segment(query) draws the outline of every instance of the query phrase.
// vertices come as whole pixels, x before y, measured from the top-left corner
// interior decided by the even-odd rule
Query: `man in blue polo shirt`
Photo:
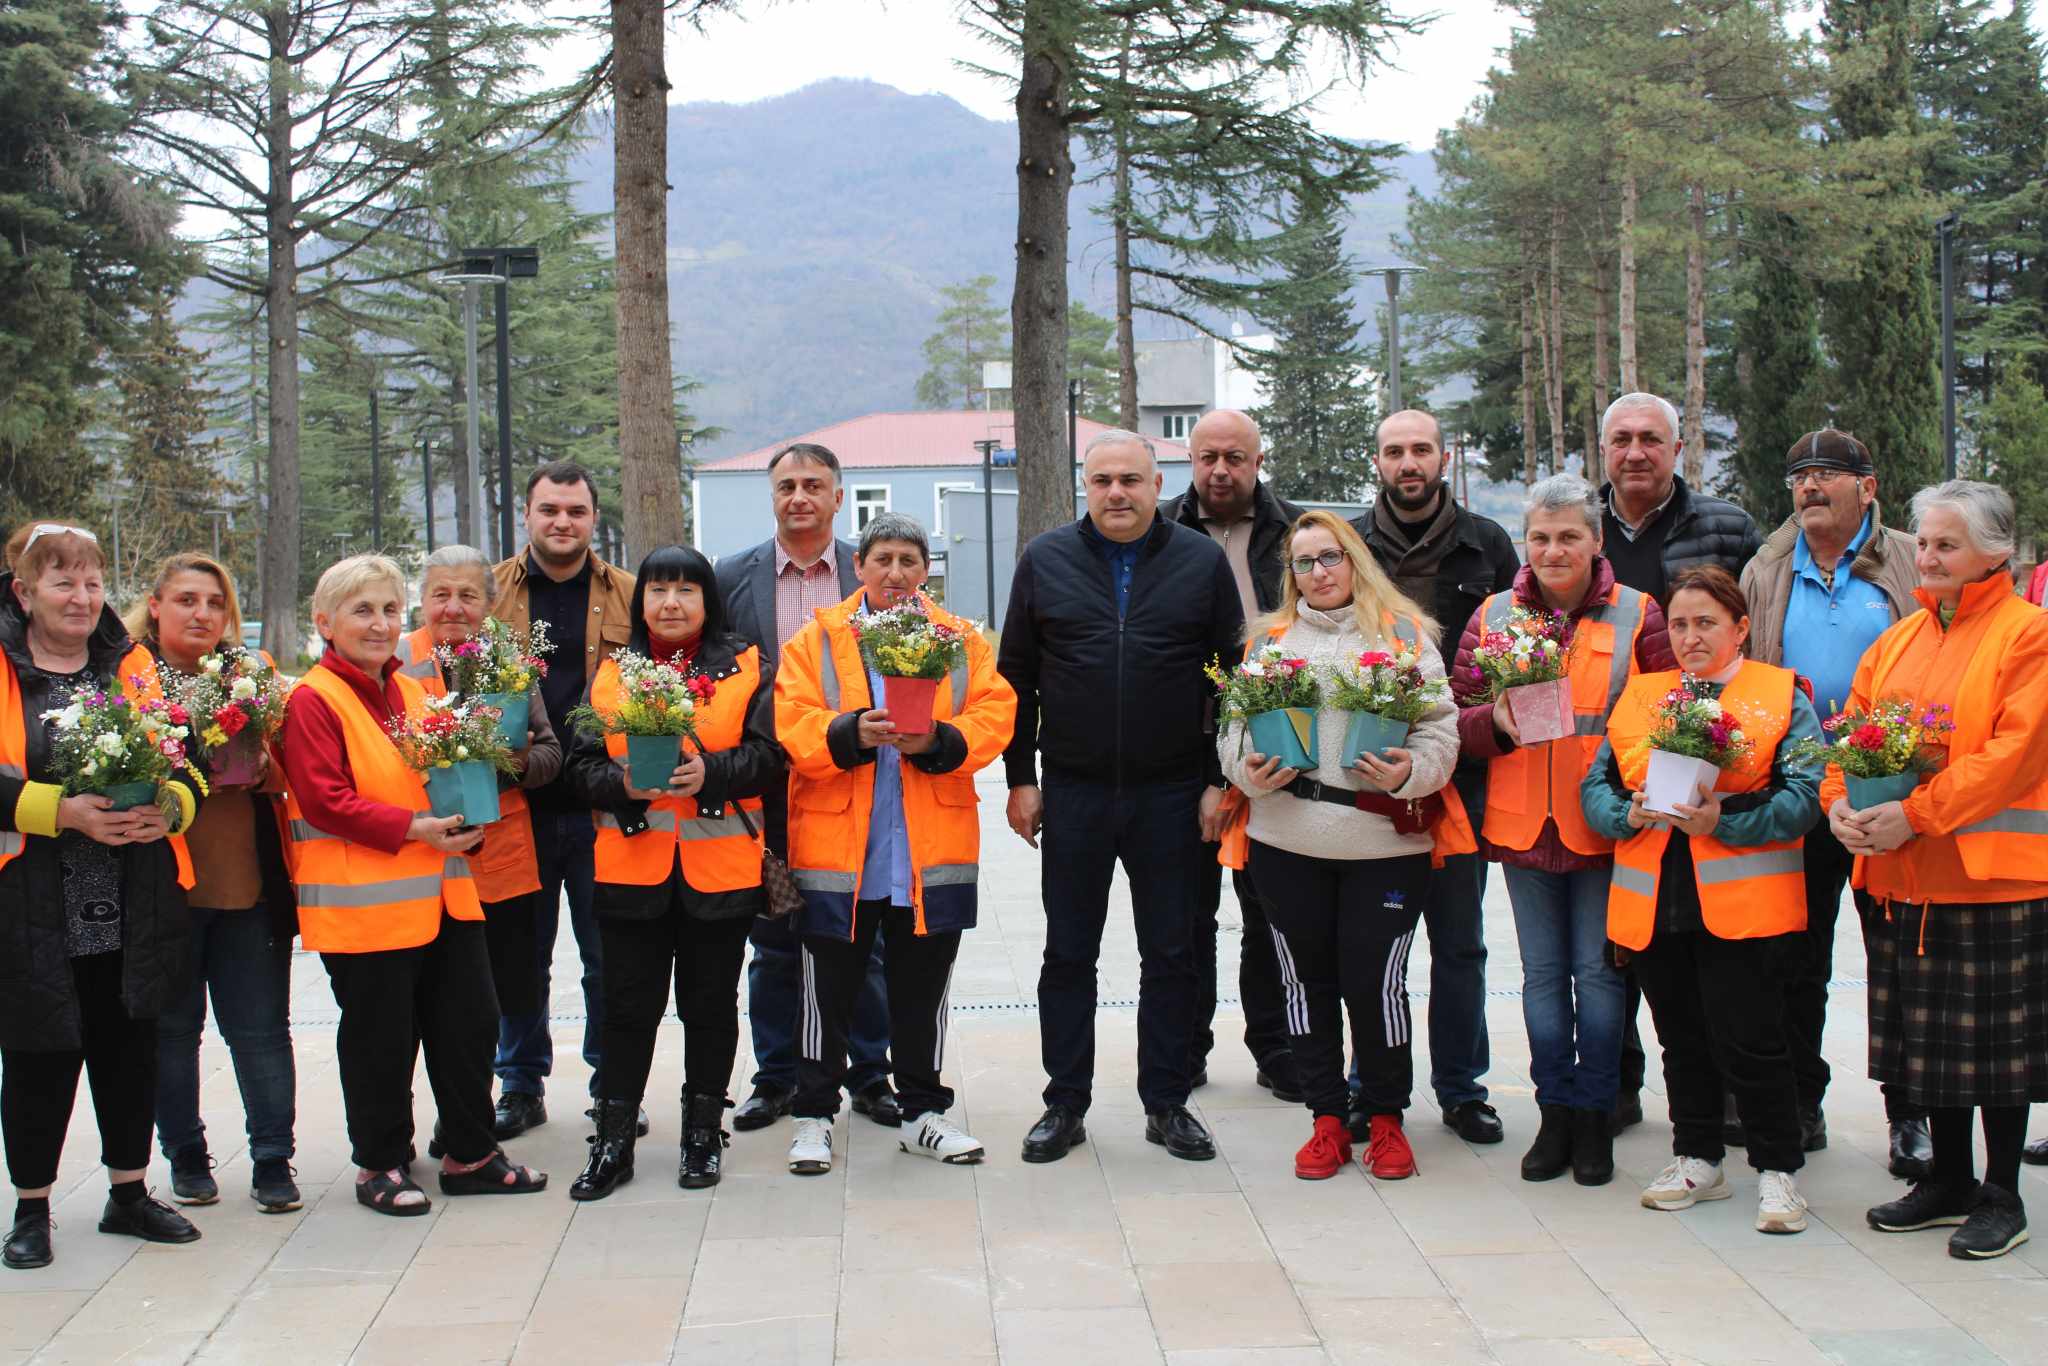
[[[1795,512],[1764,544],[1740,577],[1751,611],[1750,653],[1761,662],[1790,668],[1812,683],[1814,707],[1824,723],[1843,710],[1859,660],[1886,628],[1919,607],[1912,594],[1918,582],[1913,537],[1882,525],[1874,466],[1866,446],[1848,433],[1827,429],[1804,435],[1788,452],[1786,480]],[[1831,1074],[1821,1052],[1836,920],[1853,859],[1828,830],[1817,828],[1804,839],[1809,953],[1786,985],[1786,1005],[1805,1149],[1812,1151],[1827,1144],[1821,1103]],[[1891,1123],[1891,1171],[1901,1178],[1923,1177],[1932,1154],[1925,1117],[1897,1098],[1886,1095],[1887,1116]],[[1860,891],[1855,898],[1866,927],[1875,908]]]

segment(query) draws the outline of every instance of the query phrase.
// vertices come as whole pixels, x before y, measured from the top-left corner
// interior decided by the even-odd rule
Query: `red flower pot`
[[[937,689],[941,680],[888,676],[884,679],[884,695],[882,703],[899,734],[916,736],[930,734],[934,727],[933,713]]]

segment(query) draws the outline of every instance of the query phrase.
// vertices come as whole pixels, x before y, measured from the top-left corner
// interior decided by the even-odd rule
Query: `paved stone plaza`
[[[581,1002],[567,926],[556,957],[557,1066],[550,1124],[511,1146],[515,1157],[551,1172],[554,1188],[539,1197],[441,1201],[427,1219],[380,1219],[354,1203],[333,1063],[333,1004],[317,959],[300,956],[295,984],[303,1212],[265,1217],[249,1202],[237,1093],[224,1048],[208,1035],[204,1094],[224,1200],[192,1214],[206,1235],[192,1247],[146,1247],[94,1231],[104,1188],[89,1107],[77,1107],[57,1196],[57,1263],[46,1271],[0,1273],[0,1362],[517,1363],[1075,1363],[1276,1366],[1327,1363],[1968,1363],[2048,1361],[2048,1236],[1991,1265],[1967,1265],[1945,1256],[1945,1230],[1885,1237],[1866,1230],[1863,1209],[1899,1189],[1883,1171],[1884,1126],[1875,1088],[1864,1080],[1860,940],[1844,914],[1829,1038],[1831,1144],[1800,1177],[1815,1217],[1804,1235],[1771,1239],[1753,1232],[1754,1174],[1731,1163],[1736,1198],[1672,1216],[1638,1208],[1637,1190],[1666,1161],[1669,1132],[1657,1113],[1617,1144],[1618,1179],[1600,1190],[1519,1181],[1516,1165],[1534,1130],[1512,923],[1497,876],[1488,886],[1493,1086],[1508,1142],[1469,1148],[1441,1127],[1425,1086],[1409,1119],[1421,1175],[1377,1186],[1356,1166],[1330,1183],[1297,1182],[1290,1166],[1308,1119],[1257,1089],[1226,1004],[1209,1085],[1194,1098],[1222,1148],[1217,1162],[1184,1163],[1145,1143],[1132,1083],[1136,956],[1126,910],[1114,911],[1103,969],[1099,1086],[1086,1146],[1055,1166],[1024,1166],[1017,1145],[1040,1105],[1034,987],[1042,937],[1036,859],[1002,824],[1000,785],[984,777],[985,911],[956,972],[949,1067],[963,1123],[990,1148],[985,1166],[951,1169],[897,1152],[894,1132],[842,1115],[837,1168],[826,1178],[790,1177],[782,1166],[790,1124],[735,1138],[722,1186],[688,1193],[673,1184],[681,1037],[672,1021],[662,1035],[637,1181],[606,1201],[578,1207],[565,1193],[584,1156]],[[1428,954],[1419,935],[1412,976],[1421,1035]],[[1235,907],[1226,894],[1223,960],[1236,961]],[[2048,1185],[2030,1168],[2024,1194],[2048,1212]],[[432,1122],[422,1075],[421,1133]]]

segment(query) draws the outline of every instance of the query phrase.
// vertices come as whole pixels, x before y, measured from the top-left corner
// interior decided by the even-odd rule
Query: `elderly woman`
[[[158,1018],[183,981],[188,934],[183,891],[192,876],[183,843],[165,837],[190,823],[197,805],[187,784],[167,783],[162,802],[117,812],[103,795],[66,793],[62,776],[51,769],[52,726],[45,716],[77,697],[119,689],[139,699],[160,693],[154,664],[104,602],[102,550],[93,532],[61,522],[31,522],[18,530],[7,545],[8,574],[0,575],[0,923],[0,1129],[17,1202],[1,1260],[11,1269],[41,1268],[52,1261],[50,1197],[82,1067],[88,1075],[111,1189],[99,1230],[168,1244],[194,1241],[200,1231],[145,1189],[154,1099]]]
[[[1012,687],[996,673],[992,650],[972,624],[943,611],[920,592],[929,571],[928,538],[915,518],[884,512],[866,526],[854,561],[863,587],[804,626],[785,648],[776,690],[776,726],[791,762],[790,862],[806,894],[794,928],[802,941],[807,1029],[801,1042],[790,1171],[805,1175],[825,1173],[832,1166],[832,1128],[847,1070],[847,1031],[878,930],[887,936],[887,991],[901,1120],[899,1150],[950,1164],[978,1163],[984,1148],[947,1116],[955,1095],[941,1078],[952,972],[962,933],[977,921],[979,830],[973,774],[997,759],[1011,738],[1017,701]],[[865,663],[857,636],[867,616],[907,604],[964,637],[965,661],[938,690],[928,732],[900,732],[889,707],[895,683]]]
[[[1489,596],[1465,627],[1451,676],[1464,754],[1488,761],[1487,801],[1480,847],[1486,859],[1503,865],[1523,966],[1522,1004],[1541,1123],[1521,1166],[1523,1180],[1548,1181],[1570,1170],[1579,1185],[1605,1185],[1615,1170],[1609,1116],[1616,1103],[1624,1019],[1624,981],[1607,960],[1607,897],[1614,842],[1588,827],[1578,793],[1616,700],[1636,673],[1670,669],[1675,665],[1660,609],[1654,598],[1619,584],[1602,550],[1602,512],[1597,493],[1584,479],[1561,473],[1531,487],[1526,504],[1526,562],[1509,592]],[[1504,629],[1514,609],[1565,617],[1575,735],[1524,746],[1507,700],[1492,698],[1474,657],[1486,633]]]
[[[2010,567],[2016,539],[2014,505],[2005,491],[1983,483],[1950,480],[1913,497],[1921,610],[1892,625],[1865,654],[1857,670],[1847,710],[1900,696],[1920,708],[1951,707],[1955,729],[1945,739],[1938,769],[1903,800],[1854,809],[1839,770],[1829,770],[1820,795],[1834,833],[1857,858],[1851,879],[1884,907],[1871,955],[1869,1023],[1871,1076],[1930,1108],[1934,1172],[1901,1198],[1870,1209],[1867,1222],[1883,1232],[1960,1225],[1948,1240],[1951,1256],[1967,1259],[1997,1258],[2029,1237],[2017,1176],[2030,1103],[2048,1099],[2048,724],[2048,617],[2017,595]],[[1979,1110],[1986,1149],[1985,1180],[1973,1176],[1971,1110]]]
[[[1225,777],[1249,796],[1247,873],[1267,904],[1288,996],[1293,1054],[1314,1127],[1293,1161],[1297,1178],[1329,1179],[1351,1159],[1342,1035],[1347,1011],[1352,1022],[1359,1080],[1359,1108],[1370,1116],[1364,1164],[1377,1179],[1413,1177],[1417,1167],[1402,1125],[1413,1083],[1412,1029],[1406,985],[1409,948],[1427,893],[1436,841],[1422,809],[1448,784],[1459,752],[1454,708],[1444,699],[1415,723],[1404,745],[1341,764],[1347,717],[1326,703],[1318,719],[1319,751],[1315,778],[1249,748],[1244,721],[1233,721],[1217,739]],[[1247,627],[1247,639],[1256,646],[1271,640],[1319,670],[1355,665],[1361,653],[1397,639],[1415,645],[1424,678],[1443,678],[1435,623],[1388,580],[1349,523],[1318,509],[1296,520],[1285,543],[1288,569],[1277,610]]]
[[[1793,747],[1820,734],[1813,707],[1791,671],[1743,657],[1750,624],[1747,602],[1732,576],[1714,566],[1683,570],[1673,578],[1665,618],[1679,669],[1639,674],[1624,689],[1582,787],[1583,814],[1590,829],[1616,843],[1608,905],[1607,936],[1632,958],[1663,1049],[1675,1158],[1640,1196],[1644,1207],[1669,1211],[1732,1195],[1724,1175],[1723,1086],[1732,1094],[1747,1136],[1747,1157],[1759,1173],[1757,1230],[1790,1235],[1806,1228],[1806,1205],[1793,1176],[1804,1161],[1793,1064],[1783,1008],[1785,970],[1796,962],[1806,921],[1802,837],[1818,819],[1816,775],[1788,757]],[[1648,742],[1668,695],[1681,688],[1717,704],[1738,723],[1748,742],[1718,773],[1713,789],[1665,814],[1645,805]]]
[[[360,1204],[383,1215],[418,1216],[430,1205],[408,1170],[413,1144],[412,1085],[416,1059],[424,1051],[444,1148],[439,1184],[444,1195],[515,1194],[544,1189],[545,1175],[509,1163],[492,1136],[491,1065],[498,1017],[476,885],[466,858],[485,836],[455,816],[433,817],[421,777],[403,763],[386,729],[393,720],[422,711],[427,695],[419,681],[401,674],[394,653],[403,632],[406,584],[398,565],[379,555],[355,555],[328,568],[316,584],[311,615],[326,650],[290,695],[281,739],[302,942],[321,954],[340,1012],[336,1052]]]
[[[266,1214],[288,1212],[302,1205],[290,1163],[295,1151],[295,1062],[289,1024],[291,953],[297,913],[282,848],[281,789],[266,752],[261,753],[254,783],[231,785],[211,780],[208,798],[186,836],[196,872],[190,903],[192,973],[160,1019],[156,1120],[159,1140],[171,1170],[173,1198],[185,1205],[211,1204],[219,1195],[200,1111],[199,1045],[209,1003],[232,1062],[242,1100],[251,1167],[251,1197]],[[224,565],[197,553],[177,553],[160,563],[152,591],[129,616],[129,629],[149,648],[166,678],[200,673],[202,659],[217,652],[240,654],[242,625],[234,582]]]

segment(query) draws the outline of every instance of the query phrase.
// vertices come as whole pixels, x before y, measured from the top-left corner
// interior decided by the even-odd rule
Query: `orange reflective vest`
[[[530,806],[523,790],[516,786],[502,789],[499,795],[500,819],[488,827],[483,843],[467,855],[482,902],[498,903],[541,890]],[[434,653],[431,629],[422,627],[402,639],[395,655],[401,661],[398,673],[418,680],[428,695],[441,698],[448,692]]]
[[[798,932],[851,938],[872,817],[874,765],[841,768],[827,736],[840,716],[876,707],[868,676],[850,622],[864,602],[865,590],[857,590],[840,604],[819,610],[784,649],[775,687],[777,733],[790,759],[790,867],[805,899]],[[971,928],[978,915],[979,829],[974,773],[997,759],[1012,737],[1017,701],[1014,690],[995,670],[994,653],[972,622],[953,616],[920,595],[917,601],[931,619],[964,632],[968,658],[937,689],[932,716],[959,731],[968,752],[957,768],[931,775],[907,759],[899,765],[917,934]]]
[[[598,882],[649,887],[665,882],[680,860],[687,885],[698,892],[718,894],[760,886],[763,840],[749,832],[737,809],[750,811],[755,832],[762,830],[761,799],[752,796],[727,803],[719,815],[702,815],[695,797],[664,797],[647,805],[646,828],[628,835],[610,811],[598,810],[594,858]],[[734,748],[742,741],[749,706],[760,680],[760,652],[750,645],[736,656],[736,672],[718,681],[710,698],[696,707],[696,749],[704,753]],[[608,658],[600,665],[591,687],[590,704],[602,713],[617,707],[623,682],[616,663]],[[626,765],[627,741],[623,734],[607,734],[606,749],[616,765]]]
[[[18,680],[11,660],[0,654],[0,775],[27,780],[27,735]],[[136,645],[124,656],[116,670],[113,688],[127,695],[136,706],[163,697],[163,689],[154,658],[145,646]],[[179,887],[190,890],[195,880],[188,845],[183,834],[169,835]],[[0,831],[0,868],[25,851],[27,836],[19,831]]]
[[[1691,836],[1690,845],[1705,928],[1722,939],[1760,938],[1805,928],[1807,917],[1802,839],[1734,847],[1709,836]],[[1779,747],[1789,730],[1797,680],[1793,671],[1747,660],[1719,696],[1724,708],[1737,714],[1754,748],[1718,776],[1714,791],[1725,793],[1753,792],[1768,786]],[[1616,846],[1609,895],[1608,936],[1618,944],[1636,951],[1647,947],[1653,937],[1660,871],[1672,830],[1661,824],[1643,828]],[[1639,675],[1629,683],[1608,721],[1608,736],[1625,788],[1643,790],[1649,760],[1642,744],[1654,728],[1657,706],[1682,677],[1678,670]]]
[[[1584,820],[1579,787],[1594,760],[1613,708],[1636,671],[1636,648],[1645,619],[1645,594],[1616,583],[1605,601],[1582,614],[1574,631],[1568,657],[1575,734],[1562,739],[1519,747],[1489,761],[1484,828],[1488,842],[1503,849],[1522,851],[1534,847],[1547,819],[1555,819],[1562,844],[1575,853],[1593,857],[1611,852],[1614,843],[1595,833]],[[1486,631],[1504,630],[1514,605],[1512,592],[1493,593],[1481,607],[1481,621]]]
[[[384,853],[314,826],[287,789],[286,812],[292,855],[289,864],[298,899],[301,940],[310,952],[357,953],[409,948],[432,942],[438,935],[442,911],[457,920],[482,920],[481,904],[468,860],[410,839],[395,853]],[[404,764],[394,744],[349,685],[329,670],[315,666],[294,687],[309,689],[326,703],[342,727],[347,758],[357,791],[365,798],[423,814],[431,809],[421,777]],[[426,694],[420,682],[401,674],[395,678],[409,716],[421,712]]]

